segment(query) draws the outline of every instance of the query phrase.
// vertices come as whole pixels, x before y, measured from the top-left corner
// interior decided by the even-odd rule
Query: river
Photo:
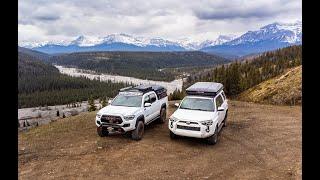
[[[183,83],[183,79],[177,79],[173,81],[169,82],[161,81],[157,81],[141,79],[136,78],[132,77],[116,75],[104,74],[100,74],[93,72],[95,71],[90,71],[82,69],[67,67],[56,65],[55,66],[60,72],[60,73],[75,77],[79,77],[82,76],[86,77],[90,79],[100,79],[100,81],[106,81],[110,80],[113,82],[125,82],[134,84],[138,85],[143,84],[155,84],[163,86],[167,89],[168,94],[172,93],[175,89],[181,90],[182,88]]]

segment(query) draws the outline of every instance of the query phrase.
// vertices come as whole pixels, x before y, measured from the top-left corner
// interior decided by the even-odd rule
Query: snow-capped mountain
[[[235,45],[248,43],[252,43],[262,41],[266,41],[275,40],[281,42],[291,43],[296,43],[301,42],[302,32],[302,25],[301,21],[297,21],[299,22],[293,23],[284,24],[276,23],[270,24],[260,28],[259,30],[255,31],[249,31],[240,37],[226,43],[225,44],[231,45]]]
[[[212,46],[220,45],[227,42],[231,41],[238,37],[237,35],[230,34],[228,35],[221,35],[215,40],[207,40],[201,43],[200,46],[202,48]]]
[[[250,54],[259,53],[284,47],[292,45],[301,44],[302,42],[302,21],[298,21],[294,23],[274,23],[264,26],[259,29],[255,31],[249,31],[241,36],[230,41],[228,41],[219,45],[208,46],[201,49],[203,51],[220,55],[226,57],[234,57],[232,58],[243,56]]]
[[[145,47],[149,45],[155,45],[153,46],[163,47],[171,45],[180,45],[175,42],[163,39],[159,37],[155,38],[137,37],[122,33],[118,34],[111,34],[104,37],[94,37],[84,36],[82,35],[70,43],[68,44],[71,45],[76,45],[84,47],[89,46],[93,46],[102,44],[106,44],[119,43],[129,44],[141,47]]]
[[[35,48],[48,45],[57,45],[66,46],[71,43],[70,42],[63,40],[59,41],[48,41],[36,42],[38,41],[33,42],[25,41],[19,42],[19,46],[26,48],[32,49]]]
[[[62,43],[52,43],[33,44],[32,49],[51,54],[58,53],[69,53],[73,52],[94,51],[185,51],[186,49],[182,47],[176,42],[160,38],[155,38],[137,37],[130,35],[122,33],[115,34],[110,34],[104,37],[100,37],[84,36],[82,35],[67,43],[62,44]]]
[[[298,21],[294,23],[273,23],[262,27],[255,31],[249,31],[240,36],[232,35],[220,35],[217,39],[211,40],[206,40],[201,42],[192,40],[191,38],[183,38],[175,40],[169,40],[159,37],[153,38],[129,35],[124,33],[120,33],[110,34],[102,37],[86,36],[82,35],[70,41],[42,42],[19,42],[20,46],[36,50],[47,53],[66,53],[84,51],[176,51],[199,50],[220,55],[226,57],[237,57],[247,55],[247,54],[258,53],[283,47],[295,44],[301,44],[302,38],[302,21]]]
[[[202,42],[200,41],[195,41],[192,39],[188,37],[189,38],[180,38],[175,41],[178,45],[186,49],[187,50],[196,50],[200,49],[200,46]]]
[[[103,40],[103,39],[98,37],[86,36],[80,35],[82,36],[80,36],[74,40],[67,44],[65,45],[77,45],[81,47],[92,46],[97,45],[95,44],[99,44],[104,41]]]
[[[107,44],[116,43],[122,43],[135,45],[140,46],[142,47],[147,45],[147,41],[149,40],[143,37],[134,37],[130,35],[122,33],[119,34],[114,34],[106,35],[108,36],[101,38],[103,39],[103,43]]]

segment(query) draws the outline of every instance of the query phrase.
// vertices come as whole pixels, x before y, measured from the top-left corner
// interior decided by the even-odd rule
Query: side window
[[[150,103],[150,99],[148,95],[147,94],[144,98],[144,103]]]
[[[216,99],[216,106],[217,108],[221,106],[223,102],[222,96],[220,94]]]
[[[224,92],[223,92],[221,93],[225,101],[226,97]]]
[[[152,103],[156,101],[156,97],[154,93],[152,93],[149,95],[150,99],[150,103]]]

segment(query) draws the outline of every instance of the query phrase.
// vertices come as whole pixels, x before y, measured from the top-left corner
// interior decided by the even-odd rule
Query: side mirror
[[[108,104],[111,104],[112,100],[110,98],[108,101]]]
[[[177,103],[173,104],[177,107],[179,107],[179,103]]]
[[[150,107],[151,105],[151,103],[146,103],[145,102],[144,107]]]
[[[225,109],[224,108],[220,106],[219,108],[218,106],[218,111],[224,111]]]

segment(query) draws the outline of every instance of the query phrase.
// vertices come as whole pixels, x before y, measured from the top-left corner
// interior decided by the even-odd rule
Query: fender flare
[[[213,128],[214,126],[214,130],[216,130],[216,127],[219,131],[219,125],[217,120],[216,123],[215,121]],[[216,133],[216,131],[213,132]]]
[[[164,108],[166,109],[167,107],[166,103],[163,103],[161,106],[160,111],[163,107]]]
[[[139,115],[136,120],[136,126],[139,121],[143,121],[144,124],[145,122],[145,120],[144,115]]]

